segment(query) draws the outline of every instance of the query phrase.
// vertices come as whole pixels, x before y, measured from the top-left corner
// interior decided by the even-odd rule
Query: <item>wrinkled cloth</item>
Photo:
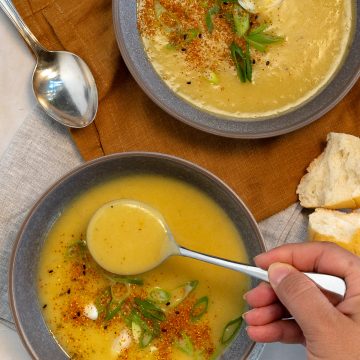
[[[196,130],[171,117],[152,102],[143,92],[129,73],[120,56],[113,29],[111,0],[80,0],[75,2],[68,0],[15,0],[14,3],[29,26],[41,42],[50,49],[65,49],[76,53],[87,62],[94,74],[98,87],[100,100],[98,113],[95,121],[90,127],[70,132],[80,152],[86,161],[109,153],[138,150],[161,152],[179,156],[205,167],[223,180],[234,189],[245,202],[258,220],[266,218],[286,208],[296,202],[296,187],[311,160],[323,150],[326,135],[331,131],[360,135],[360,83],[358,82],[346,97],[331,111],[319,120],[304,128],[289,134],[269,139],[253,140],[244,140],[223,138]]]
[[[0,294],[0,320],[9,326],[14,327],[8,304],[8,270],[11,252],[21,225],[31,208],[42,194],[54,183],[75,167],[83,163],[82,159],[72,141],[67,130],[52,120],[37,107],[28,117],[15,135],[7,150],[0,159]],[[284,211],[269,218],[260,223],[260,228],[265,240],[267,250],[286,242],[302,242],[306,237],[307,217],[299,204],[294,204]]]
[[[8,275],[9,263],[12,249],[21,226],[31,208],[43,193],[64,174],[83,162],[82,158],[70,138],[67,130],[44,114],[42,110],[36,108],[24,121],[22,125],[15,135],[6,151],[0,159],[0,283],[0,319],[7,325],[13,327],[13,322],[8,304]]]

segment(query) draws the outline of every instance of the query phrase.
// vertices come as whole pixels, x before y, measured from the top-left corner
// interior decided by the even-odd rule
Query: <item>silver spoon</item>
[[[135,207],[137,211],[143,212],[145,216],[150,216],[161,225],[164,230],[168,244],[167,249],[158,260],[157,262],[149,264],[147,268],[142,270],[142,272],[151,270],[159,265],[170,256],[183,256],[220,266],[249,275],[250,276],[265,281],[269,283],[268,272],[258,267],[232,261],[194,251],[178,245],[170,229],[161,213],[147,204],[135,200],[121,199],[104,205],[95,213],[89,223],[87,237],[90,238],[89,230],[92,226],[92,221],[98,217],[99,213],[106,214],[103,209],[109,208],[113,209],[114,206]],[[326,274],[314,273],[305,272],[306,277],[307,276],[322,289],[335,294],[345,296],[346,286],[344,280],[338,277]],[[95,260],[97,260],[97,255],[94,251],[91,242],[88,242],[88,249]],[[151,251],[151,249],[147,249],[143,246],[139,251]],[[119,274],[120,275],[137,275],[135,273]]]
[[[43,47],[25,24],[10,0],[0,0],[0,7],[13,23],[26,42],[35,54],[37,61],[33,74],[33,88],[35,96],[46,113],[58,122],[66,126],[74,128],[81,128],[90,124],[94,119],[97,111],[98,103],[98,97],[96,85],[93,77],[86,63],[80,58],[74,54],[64,51],[49,51]]]

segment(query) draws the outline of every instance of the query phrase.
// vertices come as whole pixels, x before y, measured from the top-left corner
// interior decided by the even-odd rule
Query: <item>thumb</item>
[[[288,310],[297,322],[303,331],[304,335],[318,331],[323,331],[324,325],[328,326],[332,326],[336,320],[338,314],[335,308],[311,279],[290,265],[281,263],[275,263],[269,266],[268,272],[270,283],[276,294],[281,302]]]

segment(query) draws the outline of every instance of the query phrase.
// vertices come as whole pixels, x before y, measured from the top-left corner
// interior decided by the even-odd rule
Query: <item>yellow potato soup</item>
[[[72,359],[208,359],[215,358],[234,337],[241,324],[241,315],[246,308],[242,296],[249,287],[249,280],[242,274],[191,259],[179,257],[171,257],[154,270],[135,276],[119,276],[103,270],[91,257],[86,244],[86,233],[88,224],[94,213],[105,204],[121,199],[132,199],[143,202],[156,209],[162,214],[180,245],[202,252],[242,262],[248,262],[246,253],[238,231],[225,213],[214,201],[201,191],[181,181],[172,178],[143,174],[115,179],[90,189],[72,201],[59,217],[52,227],[41,251],[38,278],[39,303],[45,320],[54,337]]]
[[[110,272],[121,275],[129,275],[140,274],[156,267],[167,257],[172,254],[178,252],[176,245],[170,240],[166,226],[162,219],[162,215],[148,205],[134,200],[123,199],[108,203],[103,206],[94,214],[89,223],[87,230],[86,241],[89,251],[93,258],[101,267]]]
[[[350,42],[353,17],[351,0],[284,0],[280,7],[274,7],[257,14],[249,14],[234,1],[225,2],[216,0],[197,1],[189,0],[138,0],[138,24],[146,52],[155,70],[171,89],[188,102],[204,110],[227,117],[259,119],[285,112],[307,101],[324,87],[336,72],[343,60]]]

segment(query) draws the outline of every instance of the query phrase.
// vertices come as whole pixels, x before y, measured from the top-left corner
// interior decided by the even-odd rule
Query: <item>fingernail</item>
[[[263,254],[260,254],[258,255],[254,257],[253,256],[253,260],[255,263],[257,259],[261,257],[262,257]]]
[[[249,292],[249,291],[243,294],[243,298],[246,302],[247,300],[247,296]]]
[[[246,318],[246,315],[250,312],[248,311],[246,312],[241,315],[244,320],[246,321],[245,316]]]
[[[273,263],[275,264],[271,264],[268,270],[268,274],[271,285],[277,287],[282,281],[293,269],[291,265],[280,263]]]

